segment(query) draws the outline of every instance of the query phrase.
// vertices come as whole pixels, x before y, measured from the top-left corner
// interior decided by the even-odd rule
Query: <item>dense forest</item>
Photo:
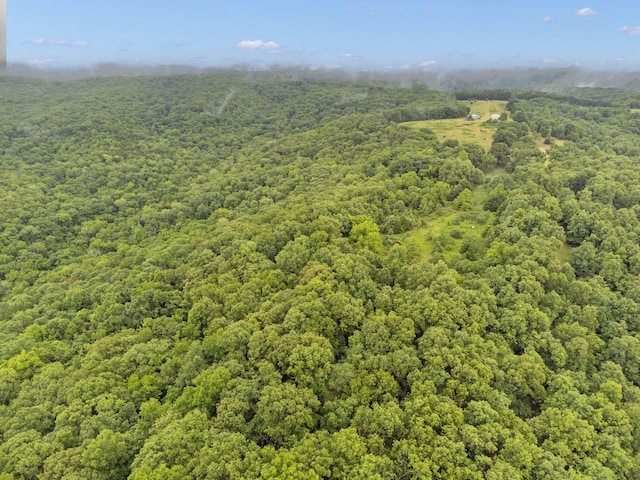
[[[0,480],[199,479],[640,479],[640,109],[640,94],[631,91],[582,88],[553,95],[543,92],[490,90],[450,93],[433,90],[421,82],[406,87],[385,82],[293,79],[278,75],[223,71],[209,74],[98,78],[61,81],[0,77]],[[439,136],[427,127],[430,120],[467,117],[477,100],[501,102],[505,112],[499,121],[479,119],[494,131],[491,147]]]

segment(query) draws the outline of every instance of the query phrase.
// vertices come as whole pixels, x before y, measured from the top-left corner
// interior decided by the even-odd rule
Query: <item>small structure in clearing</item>
[[[449,140],[456,140],[462,143],[477,143],[487,151],[491,148],[493,137],[498,123],[490,121],[483,121],[483,119],[489,120],[491,114],[495,113],[500,114],[506,111],[506,101],[491,101],[477,100],[468,105],[470,108],[470,114],[460,118],[437,119],[407,122],[400,124],[413,128],[427,128],[436,134],[440,143]],[[479,115],[476,119],[472,119],[471,114]]]
[[[475,113],[473,113],[469,115],[468,118],[472,120],[477,120],[481,118],[481,116]]]
[[[495,113],[493,114],[492,114],[490,118],[495,121],[500,120],[500,114]]]

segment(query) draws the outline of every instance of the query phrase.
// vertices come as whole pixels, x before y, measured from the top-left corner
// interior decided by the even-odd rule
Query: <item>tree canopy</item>
[[[218,72],[211,74],[50,81],[5,77],[0,80],[0,427],[0,479],[535,479],[640,478],[640,118],[637,93],[603,89],[581,90],[562,96],[518,91],[451,93],[372,82],[321,81],[244,72]],[[471,98],[507,100],[511,120],[499,120],[489,152],[472,142],[441,141],[429,130],[404,127],[404,121],[466,116]]]

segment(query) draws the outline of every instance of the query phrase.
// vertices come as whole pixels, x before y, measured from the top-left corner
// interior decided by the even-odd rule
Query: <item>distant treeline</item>
[[[438,119],[457,118],[468,116],[470,110],[468,106],[457,104],[442,105],[426,107],[408,106],[410,107],[399,107],[388,110],[383,113],[385,117],[388,121],[399,123],[403,122]]]
[[[458,100],[488,100],[509,101],[517,99],[529,100],[535,98],[547,98],[559,102],[567,103],[573,105],[593,107],[608,107],[612,106],[612,102],[607,100],[598,100],[576,97],[576,96],[556,94],[543,92],[509,90],[503,89],[484,89],[462,92],[456,92],[455,95]]]
[[[558,102],[567,103],[573,105],[591,107],[611,107],[613,102],[606,100],[597,100],[577,97],[573,96],[539,92],[515,92],[514,98],[528,100],[535,98],[547,98]]]
[[[508,101],[512,99],[514,92],[513,90],[499,89],[489,89],[487,90],[473,90],[461,92],[455,92],[456,100],[491,100]]]

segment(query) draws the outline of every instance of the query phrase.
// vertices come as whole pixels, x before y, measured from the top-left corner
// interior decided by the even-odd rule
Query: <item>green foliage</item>
[[[382,241],[378,226],[369,218],[363,218],[361,219],[354,219],[350,234],[350,238],[354,241],[359,248],[364,248],[376,253],[381,253],[383,248]]]
[[[465,211],[471,210],[472,206],[472,195],[471,191],[466,187],[462,192],[461,191],[454,200],[454,205],[458,210]]]
[[[451,94],[379,83],[286,79],[280,73],[217,72],[199,75],[91,79],[61,82],[6,78],[1,82],[0,186],[0,479],[168,479],[607,478],[638,478],[640,453],[640,147],[640,119],[628,106],[640,102],[635,93],[592,89],[559,96],[531,92],[489,91],[461,94],[460,98],[509,100],[510,121],[495,122],[492,147],[439,140],[431,131],[395,125],[399,121],[460,115],[461,106]]]

